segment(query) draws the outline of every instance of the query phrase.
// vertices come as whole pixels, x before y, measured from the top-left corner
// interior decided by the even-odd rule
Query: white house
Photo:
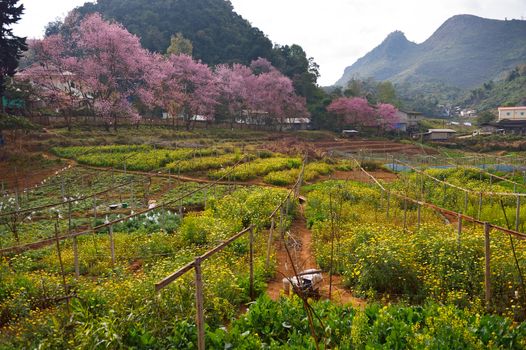
[[[526,106],[520,106],[518,107],[499,107],[498,110],[499,115],[498,116],[498,120],[499,122],[503,120],[518,121],[526,121]]]

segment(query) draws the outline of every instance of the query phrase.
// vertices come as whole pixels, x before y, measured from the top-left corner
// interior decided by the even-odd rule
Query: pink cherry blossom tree
[[[394,128],[395,124],[399,122],[398,111],[393,105],[386,103],[381,103],[377,105],[376,112],[378,119],[380,127],[384,130],[390,130]]]
[[[142,98],[147,102],[152,102],[151,92],[147,90],[146,81],[154,63],[154,55],[142,48],[138,37],[131,34],[120,24],[107,22],[97,13],[88,16],[76,26],[72,26],[67,38],[60,34],[54,35],[33,43],[32,47],[36,55],[36,61],[25,73],[46,93],[45,100],[49,103],[60,100],[62,104],[87,103],[103,120],[108,130],[111,124],[116,131],[119,117],[129,118],[133,122],[138,122],[140,118],[135,102]]]
[[[232,128],[237,119],[242,119],[245,113],[249,108],[248,99],[249,91],[253,91],[255,77],[249,68],[240,64],[235,64],[231,67],[227,65],[218,65],[215,70],[215,75],[219,90],[219,102],[228,114],[228,119]]]
[[[281,129],[289,118],[304,118],[309,116],[305,99],[296,95],[292,81],[277,70],[265,59],[259,58],[251,63],[250,68],[236,64],[231,67],[224,65],[217,66],[215,74],[221,91],[221,102],[230,115],[231,125],[237,119],[245,119],[247,123],[259,125],[279,125]]]
[[[334,100],[327,108],[328,111],[342,118],[343,123],[355,126],[373,126],[377,125],[374,110],[368,103],[368,102],[365,98],[355,97],[351,98],[345,97],[341,97]]]
[[[255,81],[254,93],[249,101],[253,109],[268,112],[267,122],[280,125],[280,131],[286,123],[287,119],[298,118],[305,118],[309,116],[305,99],[296,95],[292,81],[290,79],[274,69],[266,73],[259,74]]]
[[[168,57],[168,66],[165,79],[170,84],[180,88],[176,102],[178,108],[178,112],[183,118],[188,130],[193,124],[194,116],[200,115],[205,117],[209,121],[213,121],[215,109],[218,103],[219,91],[218,85],[210,68],[203,63],[194,61],[191,56],[184,55],[172,55]]]
[[[72,113],[86,106],[87,102],[87,93],[83,90],[78,78],[75,74],[71,72],[72,68],[71,61],[66,55],[67,47],[61,35],[52,35],[43,40],[29,40],[29,51],[36,63],[17,75],[17,79],[31,81],[35,88],[36,97],[46,102],[47,106],[55,109],[64,116],[69,131],[72,125]]]
[[[77,56],[71,58],[74,71],[81,79],[81,84],[89,89],[92,99],[95,112],[103,118],[108,128],[111,123],[116,131],[119,116],[128,118],[135,122],[140,121],[140,116],[133,102],[141,96],[147,96],[146,85],[147,73],[152,64],[153,56],[146,50],[142,48],[138,37],[130,33],[121,25],[117,23],[110,23],[103,20],[100,14],[95,13],[86,17],[72,35],[72,39],[77,51]]]

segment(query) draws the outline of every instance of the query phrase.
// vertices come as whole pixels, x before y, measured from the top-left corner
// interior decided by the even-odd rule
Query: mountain
[[[171,36],[180,33],[186,38],[191,40],[193,47],[193,56],[208,64],[213,65],[220,63],[240,62],[246,64],[259,57],[271,58],[273,51],[273,45],[263,32],[254,27],[250,23],[235,12],[230,1],[220,0],[98,0],[97,3],[87,3],[76,9],[82,15],[99,11],[105,18],[113,19],[121,23],[132,33],[140,37],[143,46],[152,51],[165,52],[169,45]]]
[[[473,108],[480,111],[487,110],[495,110],[500,106],[509,106],[526,105],[526,64],[523,64],[508,72],[504,79],[497,81],[489,81],[480,86],[465,93],[459,101],[460,105],[466,108]]]
[[[502,78],[505,73],[522,63],[526,62],[526,21],[520,20],[505,21],[482,18],[470,15],[458,15],[449,19],[429,38],[425,42],[418,44],[409,41],[402,32],[397,31],[390,34],[382,43],[351,66],[346,68],[343,76],[335,85],[344,86],[353,78],[373,78],[377,80],[388,80],[396,83],[437,84],[464,89],[473,88],[487,81]]]

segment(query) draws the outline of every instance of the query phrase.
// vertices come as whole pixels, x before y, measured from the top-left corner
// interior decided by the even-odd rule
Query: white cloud
[[[25,6],[25,11],[20,22],[13,26],[15,33],[20,36],[24,36],[30,38],[41,38],[44,34],[45,27],[49,22],[53,21],[57,18],[62,18],[66,16],[68,12],[77,7],[89,1],[83,0],[21,0],[20,2]]]
[[[244,0],[231,0],[237,12],[266,33],[275,42],[282,44],[299,43],[306,51],[309,56],[313,56],[321,68],[320,84],[330,85],[340,78],[345,67],[350,65],[378,45],[391,31],[402,30],[409,40],[419,43],[425,40],[448,18],[457,14],[472,14],[488,18],[504,19],[505,17],[519,19],[526,14],[526,0],[453,0],[433,1],[411,0],[327,0],[323,2],[315,0],[268,0],[264,2]]]
[[[412,0],[324,0],[271,0],[263,1],[241,0],[231,0],[236,11],[253,24],[265,32],[272,41],[282,44],[296,43],[302,46],[310,57],[312,55],[321,68],[320,84],[330,85],[340,78],[345,67],[351,64],[379,44],[391,31],[402,30],[409,40],[419,43],[428,38],[447,18],[457,14],[472,14],[487,18],[504,19],[519,19],[526,16],[526,0],[450,0],[434,1]],[[21,22],[13,28],[18,35],[32,37],[41,37],[46,24],[58,17],[62,17],[75,7],[83,4],[86,0],[21,0],[27,10]]]

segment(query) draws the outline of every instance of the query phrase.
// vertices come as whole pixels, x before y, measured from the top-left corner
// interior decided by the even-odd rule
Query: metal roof
[[[431,133],[456,133],[456,131],[451,129],[429,129],[428,132]]]

